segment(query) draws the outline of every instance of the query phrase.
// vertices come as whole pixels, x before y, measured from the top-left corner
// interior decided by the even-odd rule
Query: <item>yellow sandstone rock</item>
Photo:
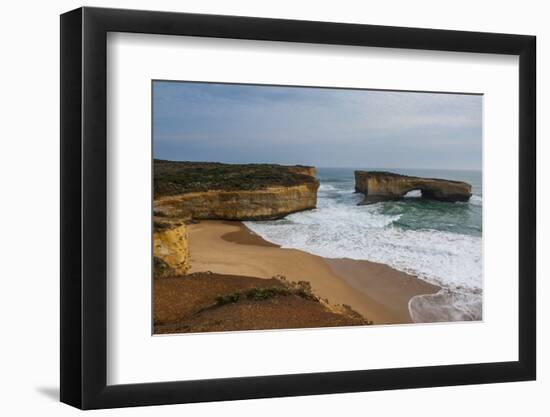
[[[186,226],[182,223],[177,223],[161,222],[155,221],[155,227],[153,235],[154,274],[156,279],[176,275],[181,275],[186,273],[189,268],[189,251]]]
[[[257,220],[281,218],[291,213],[315,208],[317,203],[317,191],[319,184],[315,177],[316,171],[314,167],[302,166],[284,166],[269,164],[254,164],[236,165],[215,163],[174,162],[155,160],[154,234],[154,277],[159,278],[186,274],[189,269],[189,252],[185,222],[206,219],[231,220]]]
[[[368,204],[382,201],[397,200],[403,198],[409,191],[416,190],[420,190],[423,198],[435,200],[452,202],[461,201],[468,201],[471,196],[471,185],[465,182],[431,178],[414,177],[387,172],[373,171],[355,171],[355,187],[356,191],[365,194],[365,198],[361,204]]]
[[[215,190],[188,193],[161,197],[154,202],[154,211],[170,218],[192,217],[194,219],[254,220],[275,219],[283,217],[291,213],[315,208],[317,203],[317,190],[319,186],[318,182],[309,182],[302,184],[283,187],[279,186],[256,190],[241,190],[237,191]]]

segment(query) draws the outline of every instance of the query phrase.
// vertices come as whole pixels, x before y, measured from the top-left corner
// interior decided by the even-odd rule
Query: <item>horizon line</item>
[[[286,166],[305,166],[317,168],[340,169],[368,169],[364,167],[354,166],[327,166],[302,163],[296,163],[292,164],[273,162],[229,162],[197,160],[173,160],[155,157],[152,157],[153,161],[158,160],[170,162],[181,162],[204,163],[216,163],[232,165],[241,165],[266,164]],[[389,170],[393,169],[398,170],[414,169],[425,170],[436,170],[459,171],[482,171],[482,168],[464,168],[432,167],[428,168],[424,167],[395,167],[374,166],[367,168],[370,169]]]

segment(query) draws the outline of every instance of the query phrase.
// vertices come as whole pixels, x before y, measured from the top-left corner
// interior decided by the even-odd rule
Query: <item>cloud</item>
[[[154,114],[153,118],[155,155],[166,159],[223,161],[228,162],[259,162],[306,163],[318,166],[362,166],[374,164],[378,167],[428,167],[481,168],[481,135],[482,97],[474,95],[283,87],[176,82],[155,82],[153,93]]]

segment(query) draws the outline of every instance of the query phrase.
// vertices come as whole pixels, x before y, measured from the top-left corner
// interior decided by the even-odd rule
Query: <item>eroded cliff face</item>
[[[273,164],[229,164],[209,162],[189,162],[154,160],[154,210],[158,215],[174,219],[192,218],[199,220],[203,219],[230,220],[254,220],[277,219],[294,212],[315,208],[317,203],[317,191],[319,183],[315,177],[317,171],[314,167],[298,165],[288,166]]]
[[[287,169],[291,172],[298,174],[305,175],[315,178],[316,176],[316,169],[315,167],[307,166],[297,165],[295,166],[287,166]]]
[[[153,240],[154,278],[163,278],[187,273],[189,266],[189,251],[186,227],[184,223],[155,219],[154,224]]]
[[[297,185],[269,187],[264,189],[235,191],[213,190],[160,197],[154,201],[154,212],[172,218],[192,217],[194,219],[251,220],[261,220],[281,218],[291,213],[315,208],[317,203],[317,190],[319,186],[317,181]]]
[[[355,187],[356,191],[365,194],[365,198],[361,204],[369,204],[377,202],[401,199],[410,191],[415,190],[420,190],[422,194],[422,198],[451,202],[462,201],[468,201],[471,196],[471,185],[464,182],[430,178],[413,177],[386,172],[370,171],[355,171]]]
[[[154,226],[154,269],[155,279],[186,274],[189,268],[189,252],[185,222],[196,220],[260,220],[281,218],[291,213],[315,208],[317,203],[317,191],[319,184],[315,177],[316,171],[314,167],[300,166],[285,166],[273,164],[229,164],[202,162],[179,162],[155,160],[154,171],[154,198],[153,207],[155,219]]]

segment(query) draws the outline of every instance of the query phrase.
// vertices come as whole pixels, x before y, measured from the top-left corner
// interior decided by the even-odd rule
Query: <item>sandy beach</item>
[[[393,269],[383,264],[347,259],[329,259],[317,256],[298,250],[281,248],[265,240],[253,233],[240,222],[218,221],[203,221],[188,226],[191,273],[210,271],[219,274],[253,277],[268,279],[281,274],[291,281],[308,281],[316,295],[333,304],[343,304],[349,306],[374,324],[397,324],[410,323],[411,319],[408,309],[408,302],[414,295],[436,293],[439,288],[410,275]]]

